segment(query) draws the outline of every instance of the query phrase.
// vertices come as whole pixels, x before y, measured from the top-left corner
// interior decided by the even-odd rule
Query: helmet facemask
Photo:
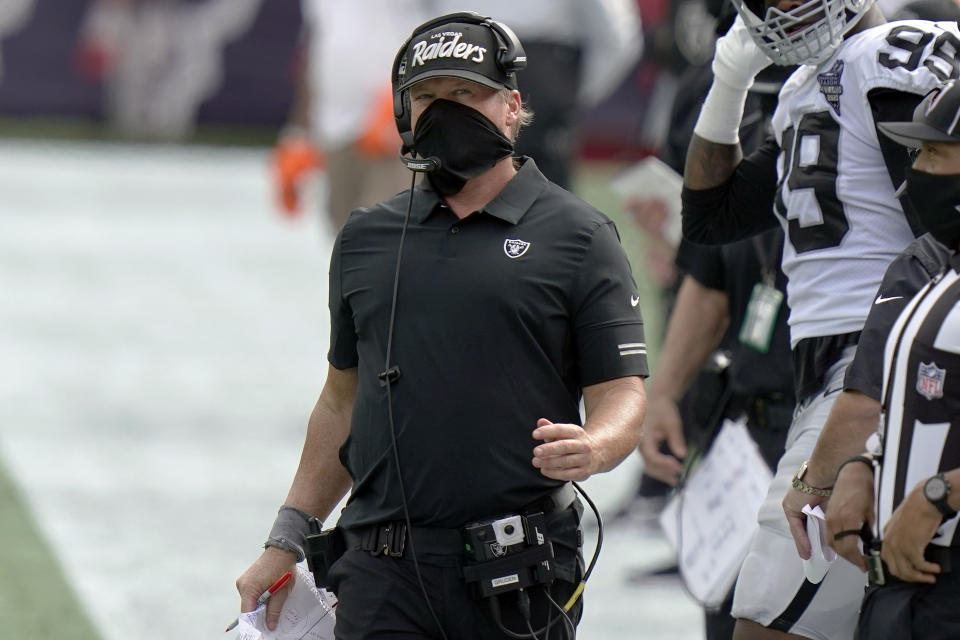
[[[732,0],[755,43],[776,65],[786,66],[804,64],[819,64],[831,56],[841,44],[844,36],[854,27],[861,17],[872,4],[874,0],[809,0],[785,13],[774,6],[764,8],[765,0]]]

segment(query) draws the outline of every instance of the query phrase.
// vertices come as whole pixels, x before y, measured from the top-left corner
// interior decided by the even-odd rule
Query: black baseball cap
[[[419,81],[435,77],[460,77],[494,89],[517,88],[516,73],[504,71],[498,63],[498,58],[505,47],[491,26],[482,23],[483,18],[478,15],[478,23],[452,22],[437,24],[426,23],[430,26],[425,30],[416,29],[408,44],[397,69],[399,85],[397,90],[402,91]],[[524,55],[521,48],[518,55]]]
[[[908,147],[919,148],[925,142],[960,142],[960,87],[954,79],[939,86],[928,93],[915,109],[912,122],[886,122],[878,123],[878,127],[883,133],[895,141]]]

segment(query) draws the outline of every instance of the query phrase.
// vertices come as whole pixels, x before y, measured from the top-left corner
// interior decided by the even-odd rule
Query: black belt
[[[940,575],[946,575],[952,573],[952,564],[956,563],[960,568],[960,548],[956,547],[947,547],[930,544],[924,549],[924,556],[925,560],[940,565]],[[906,581],[904,581],[891,574],[885,562],[882,564],[885,577],[885,584],[902,583]],[[875,585],[872,574],[870,574],[870,584]]]
[[[847,347],[858,343],[861,333],[857,331],[850,333],[802,339],[792,350],[793,367],[797,403],[802,402],[819,390],[824,384],[827,371],[839,360]]]
[[[408,551],[408,534],[413,538],[417,554],[448,556],[459,556],[464,551],[463,528],[451,529],[413,526],[409,531],[404,521],[390,521],[352,529],[343,529],[343,534],[347,549],[368,551],[373,555],[382,555],[394,557],[403,557]],[[546,516],[569,507],[577,496],[572,483],[566,483],[557,489],[523,507],[519,512],[525,514],[541,512]]]

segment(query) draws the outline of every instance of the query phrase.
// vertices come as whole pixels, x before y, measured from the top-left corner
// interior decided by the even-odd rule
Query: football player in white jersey
[[[956,24],[907,21],[888,23],[870,0],[732,0],[740,16],[729,33],[718,41],[713,66],[715,80],[705,101],[687,155],[683,192],[684,236],[696,243],[720,243],[736,240],[781,223],[786,235],[782,266],[789,279],[788,302],[798,406],[777,471],[758,516],[759,527],[738,579],[733,609],[737,640],[776,638],[851,638],[866,577],[847,561],[835,562],[820,583],[807,582],[798,552],[809,555],[809,544],[798,512],[789,523],[780,504],[786,494],[812,504],[827,502],[834,469],[807,470],[806,463],[841,387],[865,319],[887,265],[920,231],[895,196],[909,161],[904,148],[877,134],[876,122],[909,120],[916,105],[929,90],[957,74],[960,37]],[[769,64],[801,65],[783,87],[773,122],[774,136],[762,147],[744,159],[737,136],[744,99],[756,73]]]

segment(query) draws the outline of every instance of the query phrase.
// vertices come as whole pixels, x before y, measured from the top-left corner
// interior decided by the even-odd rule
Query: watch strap
[[[837,475],[839,476],[840,471],[848,464],[858,462],[862,463],[870,467],[871,471],[872,472],[876,465],[876,459],[869,453],[862,454],[853,456],[845,460],[837,469]]]
[[[924,496],[941,514],[946,519],[953,518],[958,512],[949,506],[948,499],[952,486],[943,473],[940,473],[927,480],[936,478],[940,479],[946,487],[946,491],[943,497],[936,499],[931,499],[926,490],[926,485],[924,488]]]

